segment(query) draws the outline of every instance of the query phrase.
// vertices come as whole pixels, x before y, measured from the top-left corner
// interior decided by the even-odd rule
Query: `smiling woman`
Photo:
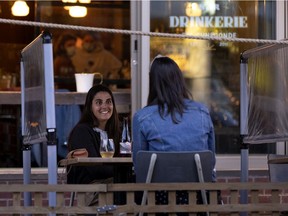
[[[113,139],[115,143],[116,155],[119,151],[120,133],[121,133],[120,128],[119,119],[115,104],[114,96],[109,88],[103,85],[95,85],[89,90],[87,94],[85,103],[80,121],[76,125],[72,130],[68,141],[69,151],[80,148],[85,148],[89,151],[89,156],[94,157],[100,157],[99,146],[100,148],[100,138],[104,136],[108,139]]]
[[[119,151],[119,142],[120,132],[118,114],[116,110],[115,101],[112,93],[110,89],[103,85],[95,85],[88,91],[81,118],[71,132],[68,141],[69,151],[84,148],[88,151],[88,157],[101,157],[100,148],[101,140],[112,139],[115,143],[115,155],[117,155]],[[71,167],[67,177],[67,182],[71,184],[87,184],[95,182],[103,182],[103,181],[113,177],[113,167],[106,165],[101,166],[75,166]],[[90,196],[87,196],[87,204],[91,204],[91,200],[88,200]]]
[[[98,121],[98,128],[105,131],[106,124],[113,114],[113,107],[114,107],[111,96],[108,92],[98,92],[94,97],[92,104],[92,111],[95,117],[95,121],[96,125]]]

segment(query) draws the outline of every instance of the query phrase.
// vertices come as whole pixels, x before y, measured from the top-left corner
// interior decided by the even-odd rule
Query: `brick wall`
[[[219,173],[218,174],[218,181],[221,182],[241,182],[241,177],[240,179],[241,173],[239,172],[221,172]],[[248,181],[257,183],[258,182],[269,182],[269,174],[267,170],[263,171],[254,171],[249,173],[249,177]],[[259,199],[261,203],[268,203],[271,198],[271,191],[269,190],[263,190],[261,194],[260,195]],[[288,191],[283,191],[280,197],[280,201],[284,203],[288,203]],[[229,193],[225,192],[227,191],[223,191],[221,192],[222,198],[224,203],[228,203],[228,201],[230,198]],[[248,199],[250,198],[249,196]]]

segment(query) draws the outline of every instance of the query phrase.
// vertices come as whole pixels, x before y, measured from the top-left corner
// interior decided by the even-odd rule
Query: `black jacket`
[[[69,142],[70,151],[76,149],[82,148],[86,148],[88,152],[88,157],[101,157],[100,152],[100,133],[93,130],[93,128],[87,124],[78,124],[72,131],[70,135]],[[96,166],[73,166],[67,167],[67,173],[68,171],[67,180],[67,184],[88,184],[94,181],[108,178],[113,177],[113,167],[108,165],[98,165]]]

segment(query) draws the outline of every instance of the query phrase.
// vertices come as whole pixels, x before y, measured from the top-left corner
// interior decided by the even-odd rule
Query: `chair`
[[[267,159],[268,160],[268,164],[269,178],[271,182],[288,182],[288,174],[287,176],[288,168],[288,164],[284,164],[272,163],[272,162],[270,163],[271,160],[283,158],[288,156],[286,155],[268,154]]]
[[[191,182],[212,182],[213,160],[213,154],[211,151],[185,152],[163,152],[143,151],[139,151],[136,156],[136,165],[135,169],[136,179],[136,183],[149,183],[153,182],[168,183]],[[204,204],[208,204],[207,203],[206,191],[201,191],[202,200]],[[144,191],[142,198],[141,205],[145,205],[147,197],[147,191]],[[143,214],[140,212],[140,216]],[[206,215],[210,215],[207,212]]]

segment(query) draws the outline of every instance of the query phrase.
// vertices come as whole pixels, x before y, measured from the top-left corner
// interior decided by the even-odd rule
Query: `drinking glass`
[[[112,158],[114,156],[115,148],[113,139],[101,139],[100,148],[100,153],[102,158]]]

